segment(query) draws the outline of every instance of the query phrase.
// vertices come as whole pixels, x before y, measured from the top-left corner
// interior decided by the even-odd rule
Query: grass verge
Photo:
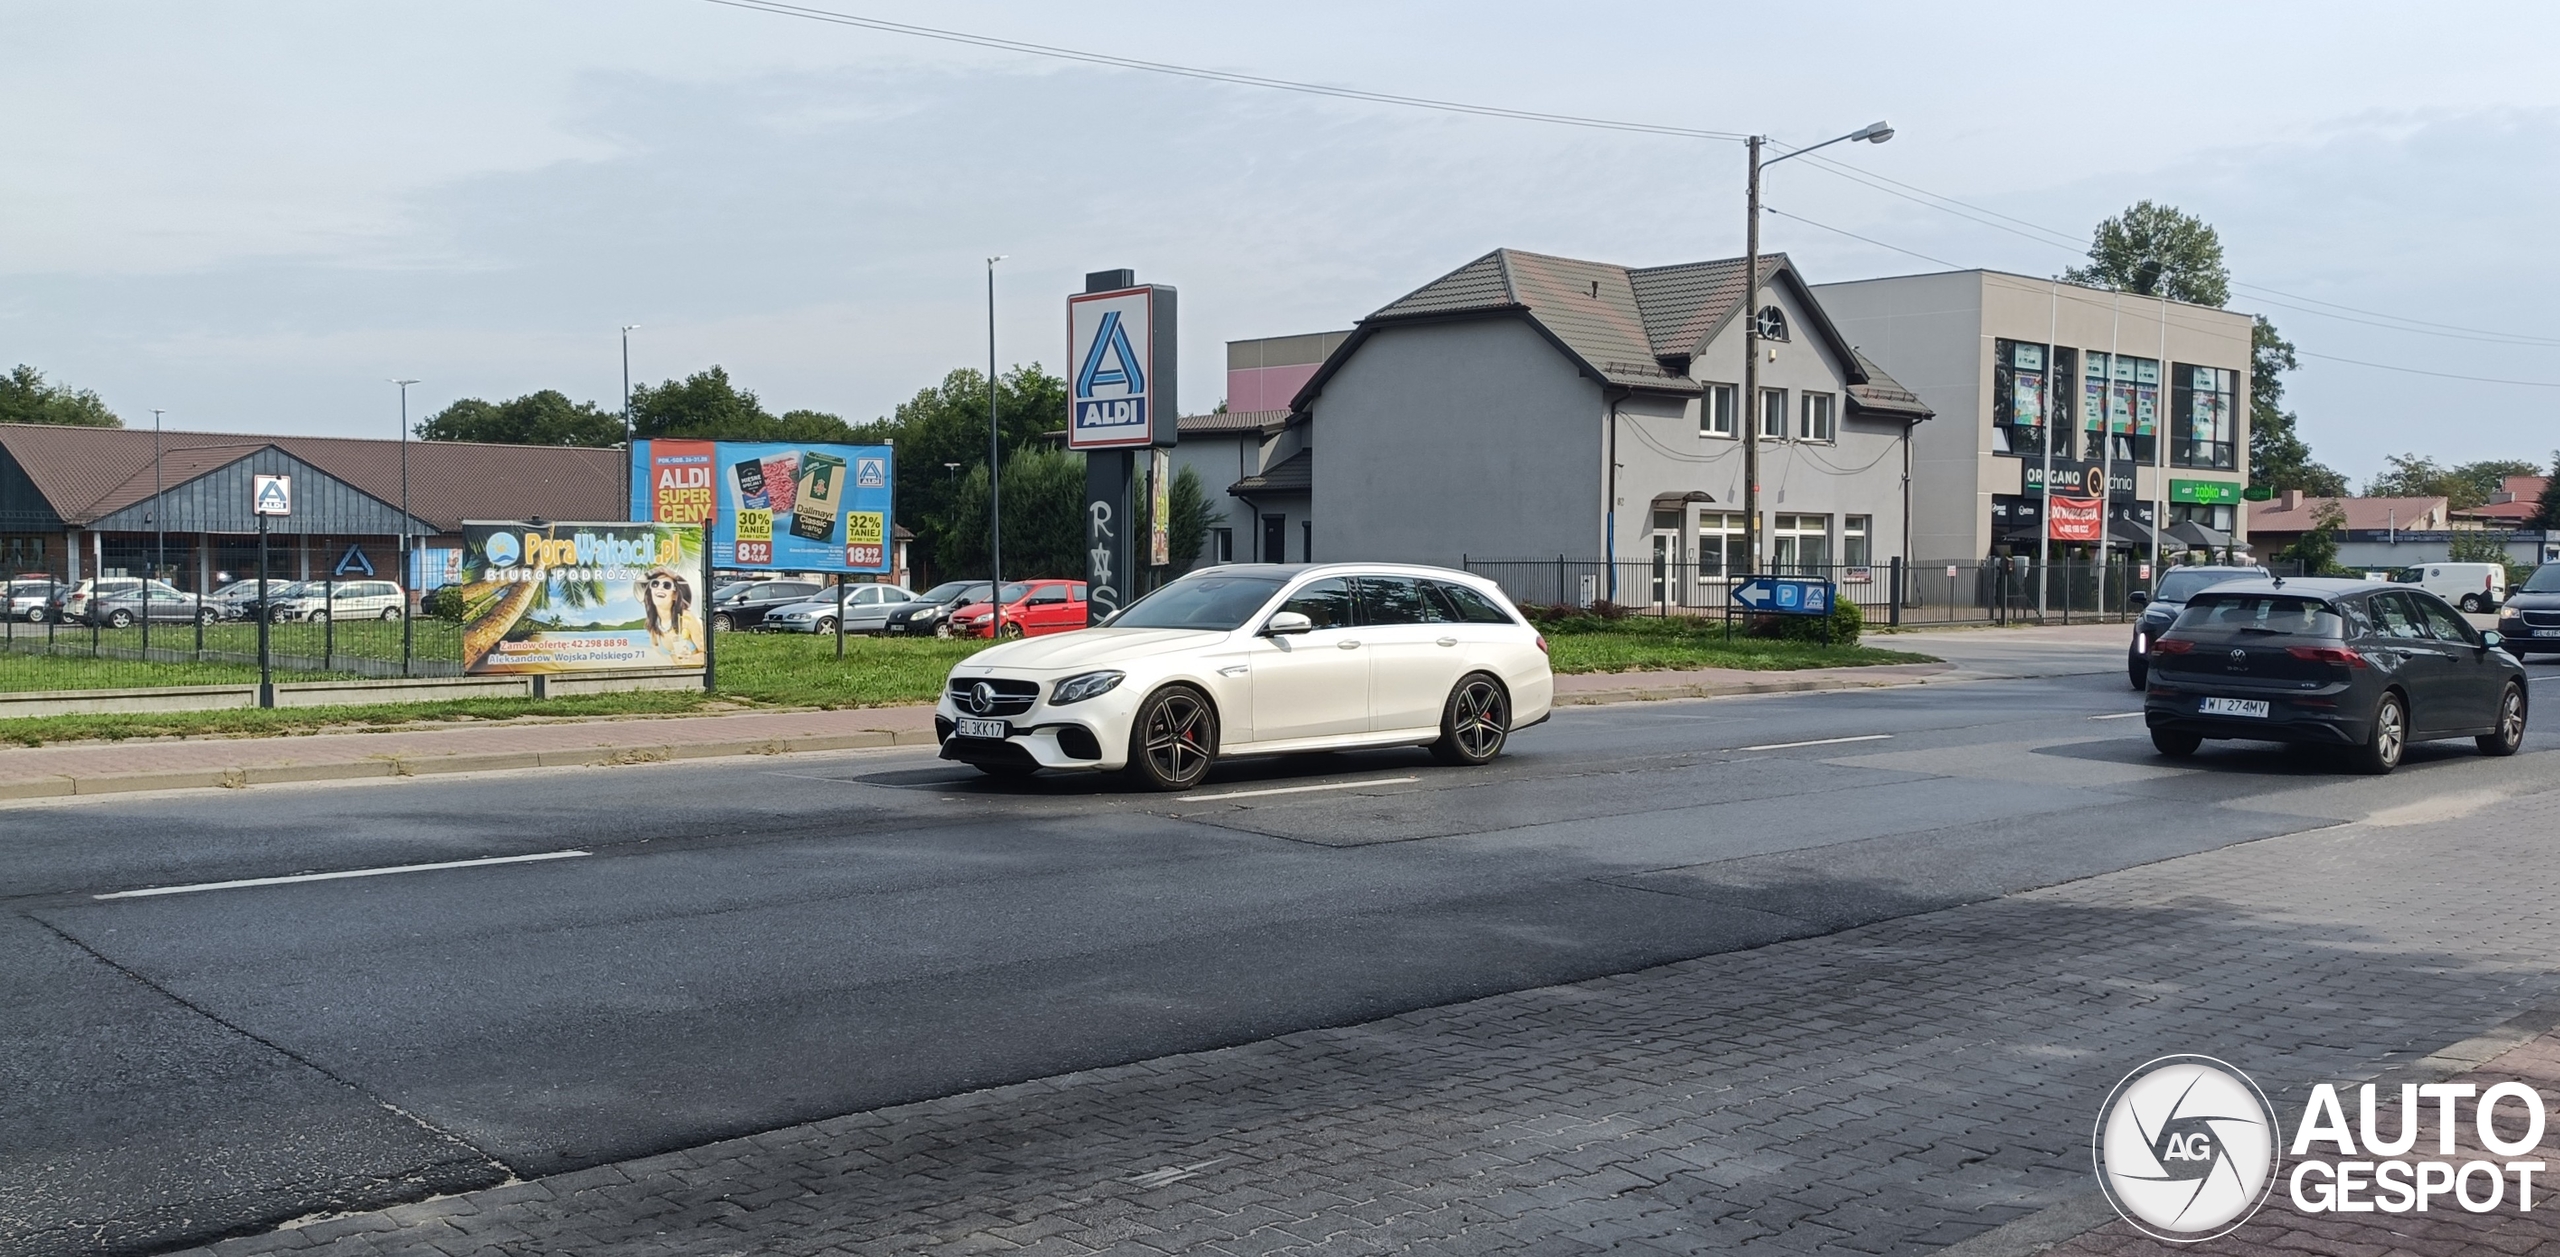
[[[1769,671],[1937,662],[1934,656],[1865,646],[1833,646],[1736,636],[1726,639],[1723,622],[1670,617],[1626,617],[1598,627],[1556,626],[1547,630],[1552,668],[1559,673],[1577,673],[1718,668]]]

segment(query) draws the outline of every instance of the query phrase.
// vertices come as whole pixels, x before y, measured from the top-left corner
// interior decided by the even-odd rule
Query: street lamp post
[[[988,327],[988,367],[987,378],[988,400],[990,494],[989,509],[990,570],[991,574],[990,603],[998,617],[1002,614],[1001,594],[1000,431],[998,424],[995,290],[993,282],[993,266],[1008,255],[988,257],[986,264]],[[991,621],[991,636],[1000,635],[1000,626]]]
[[[165,509],[162,452],[162,408],[153,408],[154,422],[154,469],[155,489],[151,516],[155,525],[155,545],[152,569],[142,587],[142,647],[145,659],[149,658],[151,614],[151,582],[158,580],[165,565]]]
[[[414,666],[414,617],[411,605],[420,573],[413,573],[411,566],[411,526],[408,455],[409,424],[406,405],[406,388],[420,381],[414,379],[392,379],[400,394],[400,464],[401,510],[399,556],[398,560],[402,593],[403,647],[402,676],[412,675]]]
[[[1748,158],[1746,251],[1743,300],[1740,313],[1744,324],[1744,367],[1737,409],[1744,428],[1745,575],[1756,575],[1761,568],[1763,530],[1760,520],[1759,444],[1762,404],[1757,385],[1759,346],[1759,224],[1761,208],[1761,177],[1764,167],[1843,141],[1886,142],[1895,131],[1882,120],[1850,133],[1764,161],[1761,155],[1766,136],[1747,137]]]

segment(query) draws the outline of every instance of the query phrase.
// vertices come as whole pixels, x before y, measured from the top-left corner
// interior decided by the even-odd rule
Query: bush
[[[1864,630],[1863,615],[1852,602],[1837,599],[1831,614],[1822,617],[1766,614],[1749,616],[1746,621],[1746,634],[1752,637],[1830,646],[1855,646]]]
[[[464,617],[464,601],[461,587],[457,585],[445,585],[430,591],[423,596],[420,603],[421,612],[428,617],[458,624]]]
[[[1587,607],[1564,604],[1522,603],[1519,608],[1533,626],[1547,632],[1560,633],[1595,631],[1627,618],[1632,613],[1628,607],[1605,600],[1597,600]]]

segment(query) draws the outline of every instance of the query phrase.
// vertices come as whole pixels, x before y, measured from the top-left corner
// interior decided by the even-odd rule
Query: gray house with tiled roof
[[[1596,596],[1721,606],[1725,575],[1744,566],[1742,422],[1761,424],[1763,560],[1756,568],[1808,569],[1858,580],[1904,552],[1908,437],[1931,411],[1843,339],[1783,254],[1762,259],[1760,398],[1741,404],[1743,269],[1740,259],[1640,268],[1501,249],[1475,259],[1361,320],[1294,395],[1282,431],[1266,443],[1262,479],[1305,479],[1312,545],[1289,559],[1377,559],[1457,565],[1466,560],[1616,558],[1621,566]]]

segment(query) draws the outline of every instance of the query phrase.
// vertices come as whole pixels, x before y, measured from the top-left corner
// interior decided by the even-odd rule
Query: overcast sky
[[[1182,290],[1184,407],[1220,401],[1223,340],[1339,327],[1496,245],[1642,265],[1740,253],[1742,157],[1738,145],[1426,113],[995,52],[685,0],[290,4],[0,1],[0,368],[21,360],[101,395],[132,424],[162,406],[174,428],[392,436],[395,376],[417,376],[412,412],[550,387],[616,405],[619,325],[633,322],[632,371],[649,382],[720,364],[768,403],[868,419],[986,352],[983,259],[997,252],[999,357],[1059,365],[1065,297],[1089,270],[1124,265]],[[2560,385],[2560,319],[2535,295],[2560,287],[2548,226],[2560,187],[2560,8],[2546,5],[1704,5],[1607,3],[1058,4],[839,0],[835,10],[1142,58],[1378,90],[1812,141],[1889,118],[1892,143],[1832,150],[1857,167],[2083,238],[2096,220],[2146,196],[2196,212],[2220,229],[2245,309],[2265,311],[2307,352],[2401,367]],[[2361,481],[2392,451],[2547,459],[2560,441],[2560,388],[2473,383],[2307,358],[2287,395],[2318,455]],[[1794,162],[1772,171],[1769,204],[1917,255],[2044,276],[2076,262],[2073,251],[1976,224]],[[1817,282],[1942,268],[1932,262],[1779,217],[1763,233]],[[2277,307],[2298,297],[2552,344],[2504,344],[2374,326]]]

